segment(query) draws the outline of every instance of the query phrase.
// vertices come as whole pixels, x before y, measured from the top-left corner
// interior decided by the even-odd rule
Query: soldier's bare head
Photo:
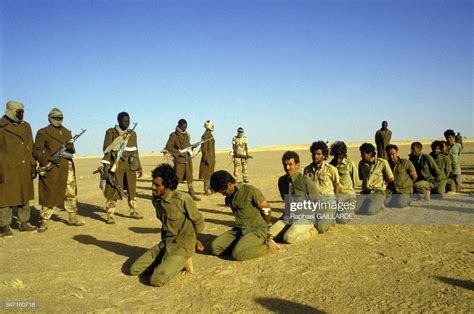
[[[451,129],[449,129],[444,132],[444,136],[446,140],[450,145],[454,143],[455,141],[455,132]]]
[[[176,189],[178,185],[178,179],[175,170],[171,165],[163,163],[157,166],[152,172],[152,191],[153,195],[158,197],[162,197],[167,194],[167,192],[171,191]]]
[[[235,189],[235,178],[228,172],[224,170],[220,170],[213,173],[210,180],[211,189],[215,192],[220,193],[225,196],[230,196],[234,193]]]
[[[130,124],[130,117],[128,113],[126,112],[120,112],[117,117],[117,121],[119,126],[122,130],[127,130]]]
[[[342,159],[347,157],[347,148],[346,144],[342,141],[335,141],[330,147],[330,155],[334,156],[337,159]]]
[[[374,159],[376,154],[374,145],[373,145],[370,143],[363,143],[359,148],[359,149],[361,153],[361,158],[366,162],[370,162]]]
[[[382,129],[387,129],[388,125],[388,122],[386,121],[382,121]]]
[[[300,163],[299,155],[296,152],[292,151],[288,151],[283,154],[282,159],[282,164],[285,172],[287,176],[293,176],[298,171]]]
[[[421,143],[419,142],[413,142],[411,145],[411,152],[416,156],[420,156],[422,153],[422,147],[423,147]]]
[[[399,158],[398,155],[398,146],[393,144],[390,144],[386,146],[385,150],[391,161],[395,163],[397,162]]]

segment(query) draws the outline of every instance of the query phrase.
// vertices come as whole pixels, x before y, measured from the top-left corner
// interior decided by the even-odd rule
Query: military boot
[[[139,212],[134,209],[132,210],[130,210],[130,217],[136,219],[142,219],[144,218]]]
[[[2,238],[12,238],[13,236],[13,232],[12,234],[11,230],[9,226],[3,226],[5,227],[0,227],[1,233]]]
[[[188,184],[188,190],[190,195],[194,201],[199,201],[202,200],[198,197],[196,195],[193,187],[192,184]]]
[[[28,223],[24,222],[23,222],[19,224],[19,231],[24,232],[36,232],[37,230],[37,228]]]
[[[80,220],[78,220],[76,213],[69,213],[69,216],[68,225],[73,226],[83,226],[85,225],[84,221]]]
[[[109,224],[115,224],[114,215],[112,214],[107,214],[107,218],[106,223]]]
[[[46,220],[42,220],[40,226],[37,231],[40,233],[47,231],[48,227],[48,222],[50,221]]]

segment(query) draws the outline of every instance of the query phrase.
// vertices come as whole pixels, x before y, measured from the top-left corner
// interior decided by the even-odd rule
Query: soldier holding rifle
[[[39,203],[41,206],[40,212],[41,224],[37,232],[43,232],[47,230],[49,221],[53,213],[55,207],[64,203],[64,208],[69,214],[68,224],[72,226],[84,226],[84,221],[77,219],[77,184],[73,159],[75,151],[74,141],[86,131],[84,130],[73,138],[70,130],[63,126],[63,114],[61,110],[57,108],[53,108],[48,115],[49,125],[39,130],[36,136],[33,152],[34,157],[39,163]]]
[[[101,162],[103,165],[102,173],[103,178],[107,178],[104,193],[106,201],[107,224],[115,224],[114,215],[117,201],[126,196],[128,200],[128,204],[131,218],[139,219],[143,218],[136,209],[136,178],[142,177],[142,169],[139,157],[137,145],[137,135],[134,129],[136,125],[131,129],[129,129],[130,123],[130,115],[126,112],[120,112],[117,118],[118,124],[106,131],[103,148],[104,150],[104,156]],[[125,189],[127,193],[123,192]]]
[[[165,148],[173,157],[174,166],[179,183],[187,182],[188,189],[189,193],[193,200],[200,201],[201,199],[196,196],[193,186],[193,175],[192,154],[192,150],[200,145],[201,142],[191,145],[190,140],[190,136],[187,131],[187,121],[184,119],[180,119],[176,128],[175,131],[170,134]]]

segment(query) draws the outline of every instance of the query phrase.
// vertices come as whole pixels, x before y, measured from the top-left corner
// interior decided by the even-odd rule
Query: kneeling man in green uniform
[[[202,243],[196,239],[196,234],[201,232],[204,228],[204,220],[202,215],[198,210],[194,202],[189,195],[176,190],[178,183],[178,178],[173,168],[168,164],[161,164],[153,170],[152,175],[153,178],[152,183],[153,203],[156,210],[157,218],[162,222],[161,237],[161,242],[153,247],[135,261],[131,267],[130,271],[132,275],[138,275],[151,272],[150,280],[150,284],[154,286],[163,286],[173,279],[176,275],[184,269],[189,272],[192,272],[192,256],[195,252],[195,248],[201,252],[204,248]]]
[[[233,176],[225,170],[221,170],[213,173],[211,177],[211,189],[224,195],[226,205],[230,207],[235,216],[235,227],[217,237],[211,244],[212,255],[221,255],[228,248],[232,246],[232,257],[239,261],[251,259],[261,256],[267,253],[272,249],[277,249],[276,245],[271,238],[268,234],[268,226],[271,216],[271,208],[260,190],[250,185],[241,183],[237,184]]]

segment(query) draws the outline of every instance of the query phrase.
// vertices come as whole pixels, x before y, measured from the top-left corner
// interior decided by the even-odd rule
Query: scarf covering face
[[[183,131],[180,127],[179,129],[179,126],[176,127],[176,132],[182,134],[183,134],[188,137],[189,141],[190,139],[190,135],[187,131]]]
[[[211,120],[207,120],[204,124],[204,128],[208,130],[213,131],[214,129],[214,125],[212,121]]]
[[[53,108],[48,115],[48,120],[53,127],[57,128],[61,126],[63,121],[61,120],[57,120],[51,118],[55,117],[59,117],[63,118],[63,114],[61,110],[57,108]]]
[[[8,101],[6,105],[5,115],[11,120],[17,123],[21,123],[24,121],[19,119],[18,118],[16,115],[16,110],[20,109],[24,109],[24,105],[21,103],[13,101]]]
[[[112,151],[117,152],[125,141],[124,136],[123,136],[125,132],[127,132],[128,128],[127,130],[122,130],[119,125],[115,125],[114,127],[115,131],[120,135],[116,138],[115,138],[113,142],[105,149],[104,154],[105,154]]]

